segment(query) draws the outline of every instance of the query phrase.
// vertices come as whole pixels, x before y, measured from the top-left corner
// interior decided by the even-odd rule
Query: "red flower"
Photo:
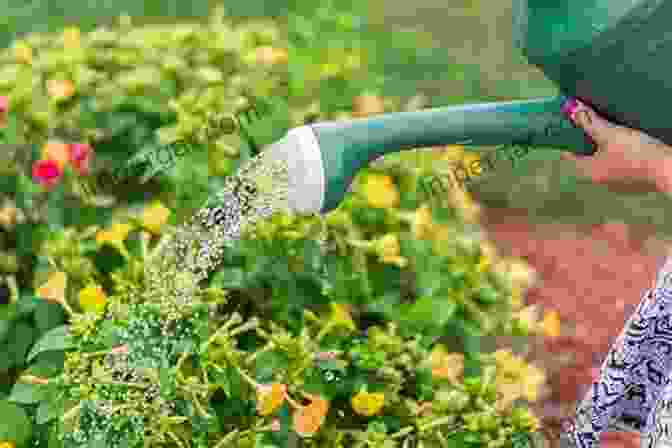
[[[34,162],[32,169],[32,176],[36,182],[48,188],[50,188],[57,184],[63,173],[56,161],[48,159],[44,159]]]
[[[89,166],[91,158],[93,154],[93,150],[89,144],[85,143],[75,143],[69,145],[70,155],[70,161],[73,167],[79,175],[86,176],[89,172]]]

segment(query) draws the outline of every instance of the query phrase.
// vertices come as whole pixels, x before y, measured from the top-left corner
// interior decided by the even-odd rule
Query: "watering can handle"
[[[574,126],[561,111],[562,106],[568,98],[563,96],[530,100],[473,104],[435,108],[419,111],[382,114],[368,118],[335,122],[314,123],[310,126],[319,144],[325,175],[327,197],[326,202],[332,205],[340,201],[357,171],[382,155],[407,149],[455,144],[479,146],[521,144],[533,147],[548,147],[585,155],[593,154],[595,149],[583,130]]]

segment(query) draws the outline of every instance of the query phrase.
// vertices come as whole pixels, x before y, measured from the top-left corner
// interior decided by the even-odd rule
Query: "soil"
[[[583,397],[613,342],[640,301],[644,289],[651,287],[665,254],[665,243],[655,237],[653,227],[637,226],[615,223],[587,226],[563,224],[530,224],[526,211],[518,210],[485,209],[483,224],[489,236],[503,255],[516,256],[524,259],[538,272],[539,280],[527,293],[527,304],[541,304],[543,310],[555,309],[562,319],[561,336],[535,341],[531,353],[531,360],[544,368],[549,376],[549,392],[546,399],[535,405],[535,409],[544,423],[544,429],[557,434],[561,418],[573,417],[577,399]],[[639,433],[612,433],[603,435],[602,444],[604,448],[639,448]],[[550,435],[551,447],[558,446],[556,436]]]

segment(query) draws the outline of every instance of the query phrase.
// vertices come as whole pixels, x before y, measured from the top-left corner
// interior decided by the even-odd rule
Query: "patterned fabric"
[[[591,386],[584,399],[578,403],[576,418],[562,439],[562,446],[582,448],[599,447],[599,435],[605,431],[627,431],[641,432],[641,448],[655,448],[672,447],[672,348],[672,257],[668,257],[659,272],[653,288],[646,290],[641,302],[612,347],[602,365],[600,379]]]

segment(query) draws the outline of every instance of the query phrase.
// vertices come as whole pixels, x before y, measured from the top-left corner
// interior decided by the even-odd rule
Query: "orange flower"
[[[47,90],[49,94],[54,100],[59,101],[66,100],[70,98],[74,95],[74,85],[71,81],[67,80],[48,80],[47,83]]]
[[[60,170],[63,170],[65,166],[70,159],[70,154],[69,145],[61,142],[52,141],[46,143],[42,148],[41,155],[43,159],[51,160],[55,162]]]
[[[257,411],[261,416],[265,416],[271,414],[281,407],[285,400],[287,388],[285,384],[278,383],[274,383],[270,385],[260,385],[257,390]]]
[[[430,357],[430,362],[433,376],[439,378],[447,379],[454,383],[459,382],[459,378],[463,374],[464,362],[464,355],[460,353],[448,353],[443,345],[438,344],[433,350]]]
[[[542,326],[545,336],[552,338],[560,336],[561,330],[561,324],[558,312],[554,310],[546,312],[542,322]]]
[[[302,437],[311,437],[319,430],[325,419],[329,409],[329,402],[321,397],[307,394],[303,394],[308,398],[312,400],[310,404],[302,407],[295,411],[293,418],[293,424],[295,432]]]
[[[43,285],[37,289],[36,294],[39,297],[45,300],[57,303],[63,303],[65,300],[65,296],[67,284],[67,277],[66,272],[58,271],[51,274]]]

